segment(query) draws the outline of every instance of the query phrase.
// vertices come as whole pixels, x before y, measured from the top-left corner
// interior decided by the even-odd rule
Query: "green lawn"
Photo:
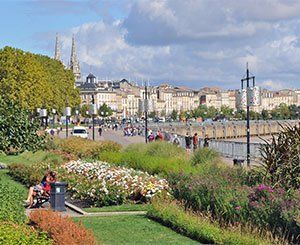
[[[5,170],[0,170],[0,182],[4,182],[9,184],[10,186],[15,187],[20,190],[24,193],[23,198],[25,199],[27,195],[28,190],[25,186],[18,182],[17,182],[10,177],[7,173],[9,171]]]
[[[0,162],[7,164],[18,163],[22,163],[26,165],[43,162],[51,162],[58,163],[63,161],[62,157],[52,152],[44,151],[38,151],[34,153],[32,152],[25,152],[21,154],[17,155],[8,155],[0,154]]]
[[[85,208],[84,211],[91,213],[98,212],[112,212],[129,211],[147,211],[148,205],[146,204],[122,204],[124,205],[109,206],[105,206],[100,208],[96,207],[89,208]]]
[[[81,221],[85,227],[92,230],[97,240],[106,244],[199,244],[199,243],[189,238],[183,236],[164,226],[141,215],[135,215],[133,216],[121,216],[99,217],[93,217],[75,218],[76,221]]]

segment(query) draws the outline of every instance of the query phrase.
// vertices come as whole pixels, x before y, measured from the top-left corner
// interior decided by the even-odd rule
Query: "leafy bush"
[[[189,173],[194,171],[197,172],[193,166],[188,162],[189,158],[184,150],[173,145],[169,143],[163,142],[153,142],[150,144],[133,144],[129,146],[124,150],[120,152],[110,153],[106,153],[100,154],[99,159],[105,161],[115,164],[120,165],[124,165],[128,167],[145,171],[151,174],[161,174],[165,176],[173,172],[177,173],[182,172],[187,172]]]
[[[186,159],[186,154],[185,150],[167,142],[161,141],[155,141],[157,142],[152,142],[149,144],[132,144],[127,147],[124,151],[125,152],[132,152],[139,153],[143,154],[147,156],[153,156],[165,158],[177,158]]]
[[[56,170],[60,165],[60,164],[53,163],[41,162],[41,163],[29,165],[19,164],[11,164],[8,169],[9,169],[9,175],[14,179],[22,183],[28,187],[34,185],[39,184],[43,177],[46,172],[50,169],[52,170]]]
[[[59,213],[49,210],[37,210],[30,213],[30,219],[33,223],[35,227],[43,231],[47,232],[48,236],[52,238],[55,244],[67,245],[72,244],[83,244],[92,245],[97,243],[91,231],[86,230],[83,225],[75,223],[71,218],[66,217],[62,217]]]
[[[167,198],[158,198],[154,199],[148,210],[147,216],[160,222],[173,229],[178,232],[183,234],[202,243],[215,244],[257,244],[271,244],[267,240],[263,240],[252,235],[245,234],[245,232],[236,231],[231,228],[231,230],[222,229],[215,223],[211,223],[209,219],[201,215],[196,215],[186,211],[179,205]]]
[[[7,178],[7,177],[2,174],[0,174],[0,194],[1,192],[0,199],[0,221],[9,221],[17,223],[24,223],[26,219],[23,206],[22,207],[22,202],[24,195],[24,189],[20,188],[16,185],[13,185]]]
[[[28,227],[24,225],[20,225],[4,222],[6,223],[0,223],[0,244],[30,244],[45,245],[52,244],[52,240],[48,239],[45,233],[38,233],[34,231]]]
[[[121,147],[121,145],[111,141],[93,141],[88,139],[84,139],[79,137],[71,137],[67,139],[61,139],[59,140],[57,139],[54,141],[57,146],[57,148],[67,153],[73,154],[74,155],[80,158],[90,158],[97,159],[100,154],[104,152],[116,152],[120,151]]]
[[[211,163],[216,160],[219,159],[219,156],[217,152],[207,147],[203,148],[198,148],[193,154],[191,158],[191,161],[193,165],[209,163]]]
[[[295,240],[300,231],[300,227],[298,222],[300,218],[299,213],[299,208],[300,204],[299,200],[300,196],[299,192],[286,192],[282,189],[274,189],[268,186],[262,184],[258,186],[250,187],[242,184],[246,174],[238,168],[219,169],[219,173],[215,168],[210,170],[210,174],[203,173],[196,176],[186,175],[182,174],[178,175],[173,175],[169,177],[169,182],[173,192],[174,197],[182,202],[186,208],[190,208],[195,211],[210,214],[216,220],[223,225],[233,225],[237,223],[244,225],[251,224],[261,230],[268,230],[283,237],[287,237],[291,241]]]
[[[26,150],[31,151],[35,151],[44,147],[45,140],[45,136],[41,135],[38,135],[39,126],[39,122],[31,120],[29,112],[10,102],[5,102],[0,96],[0,151],[1,151],[7,154],[17,154],[22,152]]]
[[[277,137],[273,136],[271,143],[266,141],[266,144],[263,144],[261,149],[263,158],[264,176],[265,182],[269,182],[272,186],[280,186],[286,189],[300,189],[300,163],[300,125],[295,127],[287,126],[282,126],[282,132],[279,133]]]

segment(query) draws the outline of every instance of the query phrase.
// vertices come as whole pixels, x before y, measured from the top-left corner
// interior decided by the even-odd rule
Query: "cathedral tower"
[[[61,55],[60,46],[58,34],[56,34],[55,50],[54,59],[60,61],[61,61]]]
[[[77,58],[75,42],[75,38],[73,34],[72,41],[72,45],[70,61],[70,68],[73,72],[76,81],[81,79],[81,74],[80,69],[79,62]]]

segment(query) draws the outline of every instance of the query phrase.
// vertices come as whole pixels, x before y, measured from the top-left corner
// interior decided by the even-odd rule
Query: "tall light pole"
[[[144,105],[145,121],[145,143],[149,142],[148,141],[148,99],[147,92],[148,94],[147,89],[147,83],[145,80],[145,96]]]
[[[246,108],[247,112],[246,116],[247,126],[246,124],[247,132],[247,165],[249,168],[250,164],[250,96],[249,92],[250,88],[250,81],[251,79],[253,83],[253,87],[255,87],[255,76],[249,76],[249,73],[248,64],[247,62],[246,74],[246,78],[241,79],[241,88],[243,92],[244,87],[244,83],[246,80]]]
[[[51,119],[53,120],[52,123],[52,128],[54,129],[55,120],[56,110],[57,109],[52,109],[53,118]]]
[[[68,107],[68,105],[65,109],[66,123],[66,138],[68,138],[68,119],[70,118],[71,114],[71,107]]]
[[[90,111],[92,115],[92,139],[95,140],[95,116],[97,113],[97,109],[95,103],[94,94],[92,94],[92,103],[90,109]]]

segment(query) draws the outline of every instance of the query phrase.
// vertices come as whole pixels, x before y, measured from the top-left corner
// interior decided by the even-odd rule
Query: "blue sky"
[[[197,88],[205,86],[219,86],[223,88],[238,88],[240,79],[244,74],[245,66],[248,61],[251,70],[256,76],[258,84],[269,89],[300,88],[300,0],[294,0],[106,0],[26,0],[0,0],[1,5],[0,12],[0,48],[8,45],[29,51],[53,56],[55,36],[59,32],[62,47],[63,63],[68,64],[70,53],[72,34],[76,36],[77,48],[83,75],[91,71],[99,78],[119,79],[124,77],[136,81],[149,80],[153,83],[166,82]]]

